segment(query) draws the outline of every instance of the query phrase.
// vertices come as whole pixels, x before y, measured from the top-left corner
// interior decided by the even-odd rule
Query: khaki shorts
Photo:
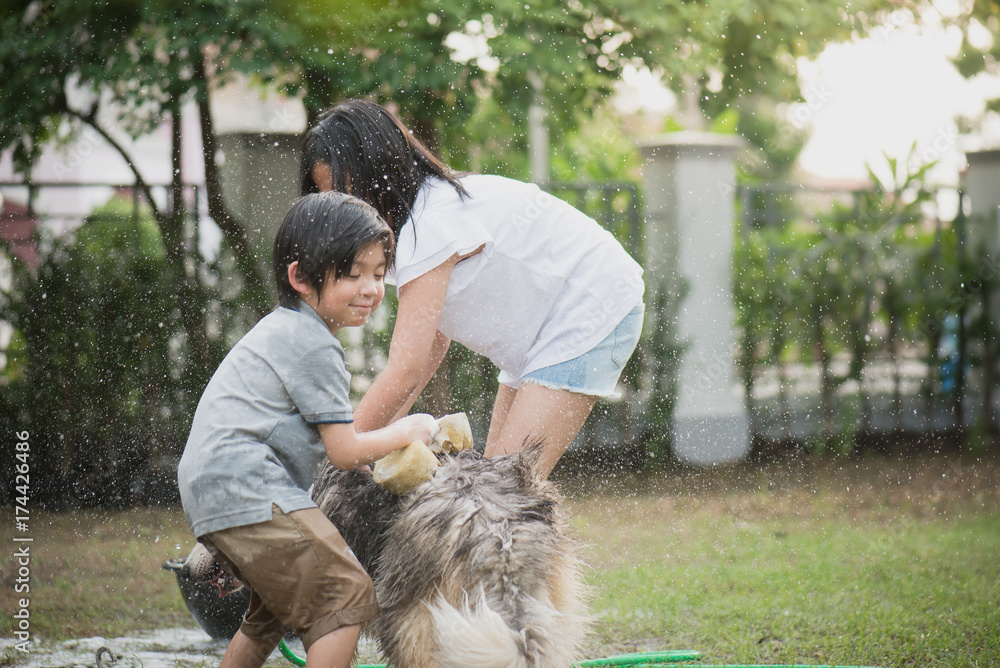
[[[275,646],[288,631],[296,632],[307,650],[315,640],[342,627],[363,623],[377,617],[379,613],[372,581],[335,527],[319,509],[311,508],[284,514],[275,504],[270,521],[213,532],[199,538],[224,568],[251,588],[250,604],[240,629],[248,638],[273,639]]]

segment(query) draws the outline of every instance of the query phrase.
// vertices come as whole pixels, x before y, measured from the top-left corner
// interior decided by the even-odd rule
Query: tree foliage
[[[345,97],[364,96],[395,104],[414,129],[461,165],[464,155],[488,133],[469,136],[467,122],[485,116],[493,138],[523,148],[528,107],[534,102],[548,107],[551,125],[565,131],[584,122],[609,95],[625,66],[646,67],[663,74],[672,87],[712,118],[728,108],[753,109],[762,98],[797,101],[796,58],[816,55],[829,41],[843,39],[874,24],[887,10],[908,4],[902,0],[862,0],[847,5],[829,0],[804,5],[796,0],[696,3],[680,0],[651,3],[635,0],[368,0],[360,2],[232,0],[157,0],[153,2],[17,0],[7,3],[1,20],[5,39],[0,50],[0,148],[16,147],[20,166],[27,166],[43,142],[66,134],[65,118],[96,124],[98,107],[112,107],[113,119],[135,137],[149,132],[185,100],[207,100],[208,92],[238,74],[304,99],[311,116]],[[73,90],[87,91],[91,105],[73,105]],[[212,135],[211,118],[203,118],[203,136]],[[239,234],[231,231],[229,240],[239,246]]]
[[[1000,76],[1000,10],[1000,6],[993,0],[975,0],[965,5],[968,10],[953,18],[953,23],[961,29],[963,38],[960,50],[954,61],[959,73],[968,80],[981,76]],[[984,113],[977,119],[964,119],[970,130],[984,121],[987,116],[1000,114],[1000,95],[986,101]]]

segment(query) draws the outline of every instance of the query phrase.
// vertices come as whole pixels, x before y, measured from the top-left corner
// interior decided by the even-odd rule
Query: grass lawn
[[[841,463],[800,461],[762,467],[742,466],[724,471],[682,474],[657,480],[619,478],[581,495],[576,484],[567,492],[576,528],[587,544],[585,553],[595,591],[595,656],[610,650],[700,649],[705,663],[836,664],[879,666],[1000,666],[1000,468],[996,462],[933,458],[903,461],[869,458]]]
[[[645,476],[622,475],[611,478],[567,478],[560,480],[572,522],[582,540],[593,591],[594,627],[588,654],[593,656],[652,649],[694,649],[702,652],[704,663],[830,663],[877,666],[1000,666],[1000,456],[977,459],[939,456],[904,460],[868,457],[842,462],[798,460]],[[160,569],[164,559],[186,555],[194,541],[178,508],[151,508],[122,512],[33,513],[31,517],[31,630],[43,642],[98,635],[112,637],[153,628],[194,625],[181,600],[172,574]],[[0,569],[0,638],[12,637],[16,565],[5,556]],[[13,546],[10,521],[0,529],[0,541]]]
[[[187,556],[195,542],[180,508],[144,508],[124,512],[86,510],[64,513],[33,512],[29,521],[29,531],[17,535],[31,537],[30,620],[33,635],[43,641],[95,636],[114,637],[131,631],[194,624],[181,597],[174,574],[160,569],[167,558]],[[13,622],[11,618],[21,594],[14,592],[17,565],[7,561],[5,554],[0,579],[3,583],[0,598],[0,637],[12,638]],[[7,546],[24,545],[12,541],[11,521],[0,523],[0,543]]]

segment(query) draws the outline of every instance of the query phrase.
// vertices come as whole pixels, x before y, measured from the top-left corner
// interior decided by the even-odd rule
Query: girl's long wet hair
[[[406,128],[401,121],[382,106],[362,100],[348,100],[323,113],[305,136],[300,169],[300,188],[303,195],[320,191],[313,178],[313,170],[317,162],[329,164],[332,170],[334,190],[349,193],[373,205],[390,224],[397,235],[409,216],[418,192],[428,176],[436,176],[448,182],[464,197],[469,195],[458,180],[459,174],[443,163]]]
[[[281,306],[297,310],[299,294],[292,286],[288,277],[288,266],[297,260],[300,275],[320,294],[326,280],[338,280],[350,271],[359,252],[374,243],[382,245],[386,266],[391,266],[395,251],[394,236],[389,226],[372,206],[358,198],[339,192],[314,193],[301,198],[289,209],[276,235],[273,248],[273,268]]]

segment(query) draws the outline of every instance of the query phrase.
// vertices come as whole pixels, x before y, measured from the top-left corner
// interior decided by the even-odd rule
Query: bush
[[[24,266],[15,264],[12,290],[3,296],[9,321],[14,329],[2,378],[5,400],[18,428],[30,432],[33,456],[31,478],[34,501],[43,505],[124,507],[137,499],[164,496],[150,489],[150,470],[164,467],[166,496],[171,496],[173,468],[159,459],[178,453],[177,427],[187,419],[175,401],[179,379],[174,366],[180,326],[174,301],[165,286],[171,285],[159,230],[147,212],[133,212],[130,202],[115,198],[88,217],[80,228],[65,237],[50,239],[36,276]],[[4,489],[4,501],[9,502],[9,490]]]

